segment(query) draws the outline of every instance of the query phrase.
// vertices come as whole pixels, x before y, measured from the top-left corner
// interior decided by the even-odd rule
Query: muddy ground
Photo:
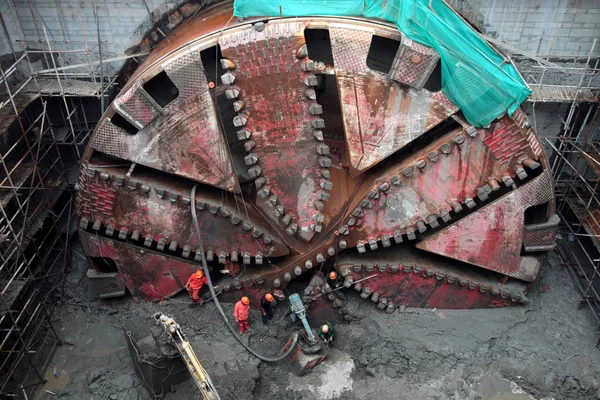
[[[261,362],[244,351],[227,330],[213,303],[190,309],[185,295],[157,304],[139,303],[130,298],[98,302],[85,276],[86,262],[75,253],[64,302],[55,314],[57,328],[63,339],[72,344],[58,347],[45,374],[49,380],[38,392],[36,399],[151,399],[135,372],[122,329],[123,325],[136,326],[142,336],[150,334],[153,325],[152,314],[158,310],[175,318],[190,338],[202,363],[212,378],[222,399],[438,399],[600,399],[600,350],[594,346],[597,339],[589,312],[579,308],[579,297],[557,255],[552,253],[540,279],[530,295],[528,305],[503,309],[458,311],[413,309],[388,315],[376,309],[373,304],[350,292],[348,304],[354,322],[337,326],[338,338],[327,362],[305,377],[295,377],[284,362],[273,364]],[[275,355],[289,336],[298,326],[292,326],[286,318],[276,325],[263,326],[258,311],[253,311],[251,318],[252,332],[243,338],[259,352],[271,356]],[[173,387],[175,392],[167,394],[166,399],[189,399],[200,398],[191,378]],[[278,304],[274,319],[280,319],[286,311],[286,304]],[[232,304],[223,304],[227,314],[231,314]]]

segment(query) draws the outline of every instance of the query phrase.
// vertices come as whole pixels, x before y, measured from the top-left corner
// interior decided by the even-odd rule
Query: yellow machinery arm
[[[160,313],[153,314],[157,324],[161,326],[169,336],[183,359],[191,375],[199,389],[202,395],[202,400],[221,400],[209,376],[200,363],[189,341],[179,325],[172,318]]]

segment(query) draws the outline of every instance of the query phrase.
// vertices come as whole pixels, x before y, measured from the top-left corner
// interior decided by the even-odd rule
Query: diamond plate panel
[[[491,129],[487,130],[484,139],[486,144],[492,151],[498,160],[504,164],[508,164],[512,161],[519,161],[524,158],[539,159],[539,155],[534,152],[530,145],[531,141],[539,148],[539,142],[532,132],[533,139],[530,139],[528,133],[521,129],[517,123],[505,115],[498,121],[492,124]]]
[[[128,139],[129,134],[124,130],[111,123],[110,118],[105,118],[100,124],[96,130],[92,139],[91,145],[94,149],[119,158],[128,159],[130,154],[129,150]]]
[[[143,88],[137,83],[116,99],[113,104],[118,111],[122,113],[125,118],[132,119],[132,121],[140,130],[147,125],[161,113],[151,102],[143,92]]]
[[[555,213],[546,223],[538,224],[526,225],[524,231],[523,242],[524,250],[527,252],[548,251],[552,249],[556,246],[556,237],[557,227],[560,221],[559,217]]]
[[[330,26],[329,30],[335,69],[340,72],[363,74],[367,74],[380,73],[373,71],[367,66],[366,62],[374,30],[334,24]]]
[[[114,259],[115,255],[115,250],[112,241],[104,239],[96,234],[87,232],[80,229],[78,234],[81,245],[85,255],[92,257],[106,257]]]
[[[401,43],[396,55],[389,74],[390,78],[396,81],[418,89],[422,89],[437,63],[439,59],[439,55],[435,50],[417,43],[402,35]]]
[[[208,83],[204,70],[201,66],[200,52],[193,52],[189,51],[178,57],[163,64],[163,68],[169,77],[178,88],[180,96],[186,99],[192,98],[198,94],[205,96],[208,91]]]
[[[88,269],[87,274],[88,279],[91,281],[100,298],[110,298],[122,296],[126,294],[126,287],[120,279],[119,277],[120,273],[102,273],[92,269]]]

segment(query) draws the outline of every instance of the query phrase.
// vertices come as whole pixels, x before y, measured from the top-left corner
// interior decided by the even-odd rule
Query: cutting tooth
[[[223,251],[220,251],[218,255],[218,263],[220,264],[224,264],[226,263],[227,253]]]
[[[305,96],[310,99],[312,100],[316,100],[316,93],[315,89],[311,88],[307,88],[304,92]]]
[[[330,154],[330,150],[329,146],[323,143],[320,143],[317,147],[317,153],[321,155],[328,155]]]
[[[376,239],[372,238],[373,239],[370,239],[368,244],[369,244],[370,249],[373,251],[378,249],[378,244]]]
[[[359,241],[356,246],[359,253],[364,253],[366,252],[365,243],[361,241]]]
[[[523,169],[525,168],[518,168],[515,172],[519,179],[523,180],[527,178],[528,176],[527,172]]]
[[[308,56],[308,51],[307,46],[308,45],[304,44],[296,51],[296,57],[299,58],[303,58]]]
[[[490,181],[488,183],[492,190],[492,191],[496,191],[500,189],[500,186],[498,181],[494,179],[490,179]]]
[[[233,105],[234,111],[237,112],[241,111],[245,106],[245,104],[244,100],[238,100],[233,103]]]
[[[258,155],[255,153],[251,153],[244,157],[244,161],[247,166],[250,166],[256,164],[258,161]]]
[[[327,157],[320,157],[318,161],[319,165],[324,168],[328,168],[332,166],[331,158]]]
[[[321,118],[316,118],[311,122],[311,126],[315,129],[321,129],[325,127],[325,123],[323,119]]]
[[[266,179],[263,177],[259,177],[255,180],[255,184],[256,188],[260,188],[261,187],[266,183]]]
[[[239,90],[235,88],[233,88],[225,90],[226,98],[231,100],[233,99],[237,99],[239,96],[240,92]]]
[[[521,161],[521,164],[525,167],[529,168],[530,169],[536,169],[541,167],[540,163],[531,159],[527,158]]]
[[[309,107],[309,113],[312,115],[319,115],[323,113],[323,109],[321,105],[316,103],[312,103]]]
[[[254,165],[256,166],[251,167],[248,171],[249,176],[253,178],[259,177],[262,171],[261,167]]]
[[[223,84],[230,84],[234,83],[235,79],[235,77],[232,73],[228,72],[221,76],[221,80]]]
[[[236,68],[236,64],[232,61],[227,59],[221,59],[220,61],[222,69],[227,69],[232,70]]]
[[[248,130],[244,129],[237,131],[237,136],[238,140],[246,140],[250,139],[251,135],[251,134]]]
[[[455,213],[460,213],[463,209],[461,204],[457,201],[453,201],[452,200],[451,205]]]
[[[208,249],[206,255],[206,260],[210,262],[212,262],[214,259],[214,251],[210,249]]]
[[[236,127],[240,127],[246,125],[248,119],[246,115],[244,113],[240,113],[233,118],[233,125]]]
[[[316,76],[314,74],[310,74],[305,76],[304,82],[306,86],[316,86],[318,85],[318,81]]]
[[[303,61],[301,64],[301,69],[306,72],[314,71],[316,68],[315,62],[310,60],[308,61]]]

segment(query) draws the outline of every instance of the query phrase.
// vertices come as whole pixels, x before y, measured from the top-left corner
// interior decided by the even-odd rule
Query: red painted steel
[[[347,280],[350,276],[354,283],[365,278],[362,282],[353,285],[363,298],[370,300],[382,309],[388,309],[388,306],[397,307],[403,305],[407,307],[454,309],[500,307],[525,301],[525,285],[504,283],[501,275],[470,270],[466,265],[458,263],[451,265],[440,259],[424,253],[386,249],[380,254],[374,253],[366,258],[353,256],[343,257],[336,261],[336,267]]]
[[[433,93],[426,90],[418,90],[400,85],[382,73],[367,67],[367,58],[374,31],[370,29],[358,29],[352,25],[336,25],[330,29],[332,50],[344,121],[344,126],[351,166],[350,171],[353,175],[358,175],[382,161],[455,113],[459,109],[441,92]],[[411,57],[407,52],[400,60]],[[422,71],[419,76],[427,74],[432,71]],[[413,70],[404,72],[413,75]]]
[[[316,217],[321,212],[313,205],[319,198],[318,192],[330,189],[321,187],[322,179],[319,170],[331,166],[328,147],[320,156],[317,147],[319,143],[313,134],[324,126],[321,116],[322,107],[307,96],[305,92],[317,84],[313,67],[302,63],[308,62],[304,37],[304,23],[287,21],[270,23],[260,32],[251,27],[231,34],[223,34],[219,40],[223,56],[234,63],[232,88],[240,91],[239,98],[244,104],[234,122],[243,133],[241,137],[254,141],[248,157],[257,157],[246,164],[252,165],[248,173],[266,181],[256,186],[274,201],[265,203],[271,206],[265,211],[291,235],[297,234],[306,241],[310,241],[315,233],[315,225],[322,225],[323,221]],[[287,215],[289,219],[282,219]]]
[[[294,279],[337,269],[361,295],[389,313],[399,306],[450,308],[497,307],[522,302],[528,286],[538,275],[545,252],[553,247],[556,224],[551,180],[542,148],[522,111],[500,118],[485,129],[475,129],[461,119],[460,112],[442,93],[421,89],[438,57],[432,50],[402,41],[389,74],[373,70],[366,64],[374,33],[395,40],[402,38],[397,30],[374,21],[345,20],[333,17],[232,21],[222,8],[205,11],[178,28],[148,58],[107,111],[92,136],[82,164],[76,201],[81,238],[86,255],[114,260],[120,280],[134,296],[155,301],[180,292],[189,274],[200,266],[196,239],[190,229],[190,190],[197,183],[196,203],[207,260],[224,299],[233,301],[246,294],[256,303],[268,290],[283,289]],[[163,106],[144,90],[144,84],[163,71],[177,88],[178,98]],[[219,44],[223,56],[221,84],[210,90],[201,52]],[[326,294],[314,302],[311,314],[344,316],[344,307]],[[332,66],[321,62],[327,42],[306,42],[306,29],[328,29],[331,40]],[[136,134],[112,123],[117,113],[140,129]],[[305,294],[324,293],[312,279]],[[352,283],[375,273],[379,274],[362,284]],[[526,212],[536,217],[526,221]]]
[[[351,232],[347,239],[350,244],[354,245],[360,241],[367,242],[372,239],[381,240],[382,236],[393,237],[397,235],[405,235],[437,227],[441,223],[451,221],[451,211],[468,210],[476,205],[475,200],[479,197],[484,199],[494,191],[490,185],[490,181],[502,182],[508,178],[510,183],[516,174],[515,164],[501,164],[485,143],[486,132],[473,130],[468,133],[465,129],[458,129],[441,137],[422,150],[407,157],[400,163],[386,171],[383,179],[378,179],[364,198],[355,198],[350,207],[358,211],[345,221]]]
[[[140,239],[160,243],[167,249],[175,241],[173,253],[187,247],[189,252],[197,250],[197,239],[191,228],[189,185],[179,185],[174,182],[157,182],[135,174],[130,178],[126,177],[125,171],[114,168],[87,168],[85,174],[81,174],[79,182],[81,189],[77,197],[78,212],[81,217],[92,223],[100,223],[99,227],[115,229],[111,236],[119,236],[120,232],[127,236],[136,232]],[[277,233],[269,228],[251,205],[243,204],[243,200],[225,199],[205,193],[196,195],[197,211],[200,215],[200,227],[205,248],[214,252],[216,259],[223,251],[226,259],[230,259],[231,253],[237,250],[240,260],[246,253],[254,257],[261,255],[265,257],[288,255],[289,251]],[[240,204],[245,210],[239,211]]]
[[[541,267],[541,262],[534,262],[530,259],[520,257],[523,243],[523,231],[525,210],[530,207],[549,202],[553,199],[551,179],[547,171],[539,176],[476,212],[467,216],[454,224],[428,237],[417,244],[418,248],[472,264],[529,282],[535,280]]]
[[[91,142],[91,148],[107,154],[223,189],[235,192],[239,191],[238,183],[228,151],[224,135],[221,130],[219,121],[204,69],[199,61],[199,55],[194,56],[185,53],[171,58],[164,66],[165,72],[180,89],[178,97],[161,109],[160,115],[136,104],[137,112],[133,113],[131,119],[139,121],[139,132],[132,134],[117,126],[107,119],[102,122]],[[142,95],[143,89],[140,85],[134,85],[115,100],[116,112],[126,115],[122,110],[134,99],[146,99],[148,95]]]

